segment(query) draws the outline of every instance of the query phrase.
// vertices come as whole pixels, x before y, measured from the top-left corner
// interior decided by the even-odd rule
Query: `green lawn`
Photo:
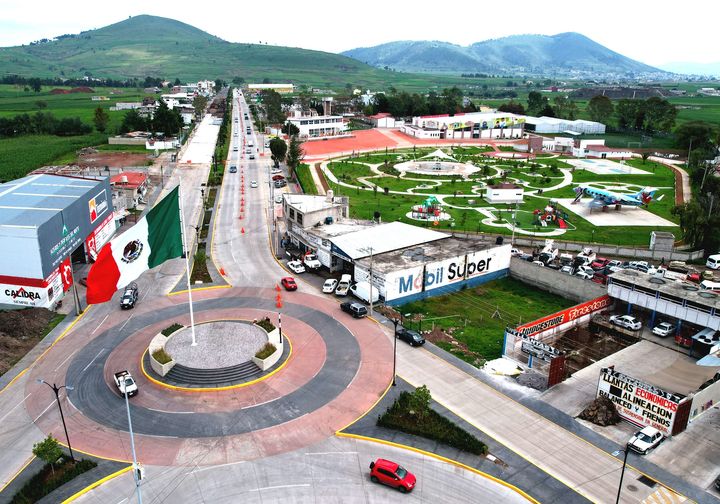
[[[499,357],[505,328],[509,326],[514,327],[574,305],[571,301],[510,278],[504,278],[471,289],[467,289],[451,294],[402,305],[397,310],[402,314],[422,314],[423,319],[430,319],[436,317],[451,317],[433,321],[429,320],[422,321],[422,330],[431,330],[433,322],[444,329],[454,328],[453,337],[467,345],[470,350],[488,360]],[[405,324],[414,329],[419,329],[420,323],[409,321],[417,317],[405,318]],[[476,357],[459,354],[472,363]]]

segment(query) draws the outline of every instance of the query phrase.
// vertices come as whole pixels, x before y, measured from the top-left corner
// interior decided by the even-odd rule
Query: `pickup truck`
[[[316,254],[308,253],[303,258],[303,262],[306,268],[311,269],[319,269],[322,265],[318,258]]]
[[[121,394],[121,395],[127,393],[128,397],[132,397],[138,393],[138,388],[135,382],[130,373],[126,370],[114,373],[114,380],[117,387]]]

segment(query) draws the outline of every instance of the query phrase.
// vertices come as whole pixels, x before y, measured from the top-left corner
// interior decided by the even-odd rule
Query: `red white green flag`
[[[183,249],[179,208],[179,191],[178,186],[131,228],[105,245],[99,253],[88,274],[86,299],[88,304],[102,303],[110,300],[115,292],[137,278],[145,271],[161,264],[170,259],[183,256]]]

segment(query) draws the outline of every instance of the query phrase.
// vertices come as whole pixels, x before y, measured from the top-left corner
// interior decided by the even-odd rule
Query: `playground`
[[[378,212],[383,220],[398,220],[448,231],[478,231],[541,237],[559,237],[578,241],[602,240],[606,243],[647,245],[650,230],[659,229],[677,233],[677,225],[670,211],[675,201],[675,179],[671,169],[660,164],[635,158],[620,163],[604,159],[575,159],[547,153],[536,157],[498,157],[497,153],[514,154],[491,145],[418,145],[367,152],[352,151],[322,161],[319,168],[336,194],[350,196],[351,216],[370,220]],[[572,205],[574,190],[580,184],[598,189],[619,197],[632,195],[646,187],[654,188],[653,200],[641,207],[628,205],[598,207],[598,203],[587,197]],[[516,186],[521,194],[520,199],[487,201],[489,191]]]

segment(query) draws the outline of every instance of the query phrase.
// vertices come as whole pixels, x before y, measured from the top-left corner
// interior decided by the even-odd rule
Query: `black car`
[[[416,331],[407,329],[403,327],[399,327],[397,330],[397,337],[401,340],[406,342],[412,346],[419,346],[425,344],[425,338],[421,334]]]
[[[120,303],[122,309],[129,309],[133,308],[138,298],[138,288],[136,283],[133,282],[127,285],[122,296]]]
[[[360,303],[348,301],[349,302],[343,302],[340,306],[343,311],[350,314],[355,318],[361,318],[366,316],[368,312],[366,307]]]
[[[287,184],[286,180],[282,179],[278,180],[277,179],[274,183],[274,187],[277,188],[281,188],[287,185]]]
[[[237,172],[237,168],[236,165],[231,165],[229,169],[230,174],[231,173],[235,173]]]

